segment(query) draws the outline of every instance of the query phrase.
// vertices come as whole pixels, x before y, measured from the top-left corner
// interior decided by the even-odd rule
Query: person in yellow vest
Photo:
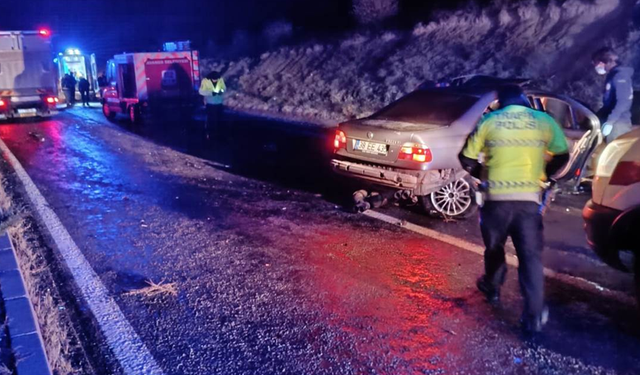
[[[226,90],[226,86],[224,80],[219,72],[213,71],[206,76],[202,81],[199,90],[199,94],[204,97],[207,117],[205,127],[207,139],[209,138],[211,133],[215,134],[217,139],[220,137],[222,130],[222,122],[224,107],[224,94]]]
[[[530,108],[529,102],[519,86],[505,86],[497,90],[500,109],[484,116],[468,139],[459,156],[462,167],[473,176],[484,179],[479,189],[486,191],[486,199],[481,208],[481,231],[485,247],[485,274],[477,281],[477,287],[493,303],[499,302],[500,289],[505,280],[507,270],[504,247],[508,237],[512,238],[519,261],[518,269],[521,292],[524,298],[523,327],[527,332],[539,332],[548,319],[548,310],[544,302],[544,281],[542,260],[543,242],[543,225],[541,207],[544,180],[553,175],[563,167],[569,159],[567,141],[560,127],[552,117],[543,112]],[[484,171],[478,160],[480,152],[484,154]]]

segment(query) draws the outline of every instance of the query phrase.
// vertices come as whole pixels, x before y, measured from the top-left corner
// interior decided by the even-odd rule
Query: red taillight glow
[[[411,160],[417,162],[424,163],[433,161],[431,150],[427,148],[405,146],[401,148],[398,158],[402,160]]]
[[[6,103],[2,100],[0,98],[0,107],[2,107],[6,105]]]
[[[345,133],[343,131],[337,130],[336,133],[334,141],[334,147],[335,149],[346,148],[346,145],[347,141]]]
[[[39,35],[46,37],[49,37],[51,33],[50,32],[49,30],[45,29],[41,29],[39,30],[38,31]]]
[[[627,186],[636,183],[640,182],[640,162],[636,161],[621,161],[617,165],[611,178],[609,183],[612,185]]]
[[[50,104],[54,104],[54,103],[58,102],[58,98],[52,97],[47,97],[46,100],[46,102]]]

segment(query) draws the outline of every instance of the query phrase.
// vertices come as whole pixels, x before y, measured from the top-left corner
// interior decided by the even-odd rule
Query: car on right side
[[[626,272],[635,272],[637,298],[640,304],[640,128],[636,128],[616,139],[607,145],[598,159],[595,174],[592,185],[592,199],[587,202],[583,210],[583,215],[587,237],[589,244],[604,262],[613,267]]]

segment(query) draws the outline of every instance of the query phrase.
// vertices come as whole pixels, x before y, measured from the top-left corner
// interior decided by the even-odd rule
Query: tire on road
[[[115,119],[116,115],[116,113],[112,111],[111,110],[108,105],[107,103],[103,103],[102,106],[102,111],[105,117],[110,121]]]
[[[463,177],[444,186],[441,189],[426,196],[420,197],[421,204],[425,210],[430,216],[457,219],[465,219],[474,215],[477,211],[478,207],[475,201],[475,189],[470,177]]]
[[[131,123],[132,124],[140,124],[142,123],[142,119],[141,112],[139,106],[135,105],[130,105],[128,108],[128,116]]]

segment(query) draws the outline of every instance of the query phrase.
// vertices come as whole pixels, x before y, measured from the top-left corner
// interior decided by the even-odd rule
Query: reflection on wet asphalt
[[[349,214],[340,205],[354,186],[332,176],[327,167],[329,132],[239,117],[230,120],[227,140],[204,144],[195,123],[149,124],[136,132],[103,120],[98,110],[75,109],[47,121],[0,125],[0,135],[24,166],[167,374],[429,374],[452,373],[510,374],[517,373],[640,373],[640,326],[634,308],[607,295],[590,293],[551,280],[546,284],[552,319],[545,334],[533,340],[522,337],[518,328],[520,301],[515,270],[511,270],[501,308],[490,308],[473,288],[475,279],[482,269],[482,259],[475,254],[360,216]],[[447,224],[424,218],[408,209],[388,208],[389,213],[477,242],[475,222]],[[178,296],[147,297],[125,293],[145,286],[147,280],[176,283]],[[577,240],[566,244],[568,254],[587,258]],[[550,220],[562,221],[563,215]]]

